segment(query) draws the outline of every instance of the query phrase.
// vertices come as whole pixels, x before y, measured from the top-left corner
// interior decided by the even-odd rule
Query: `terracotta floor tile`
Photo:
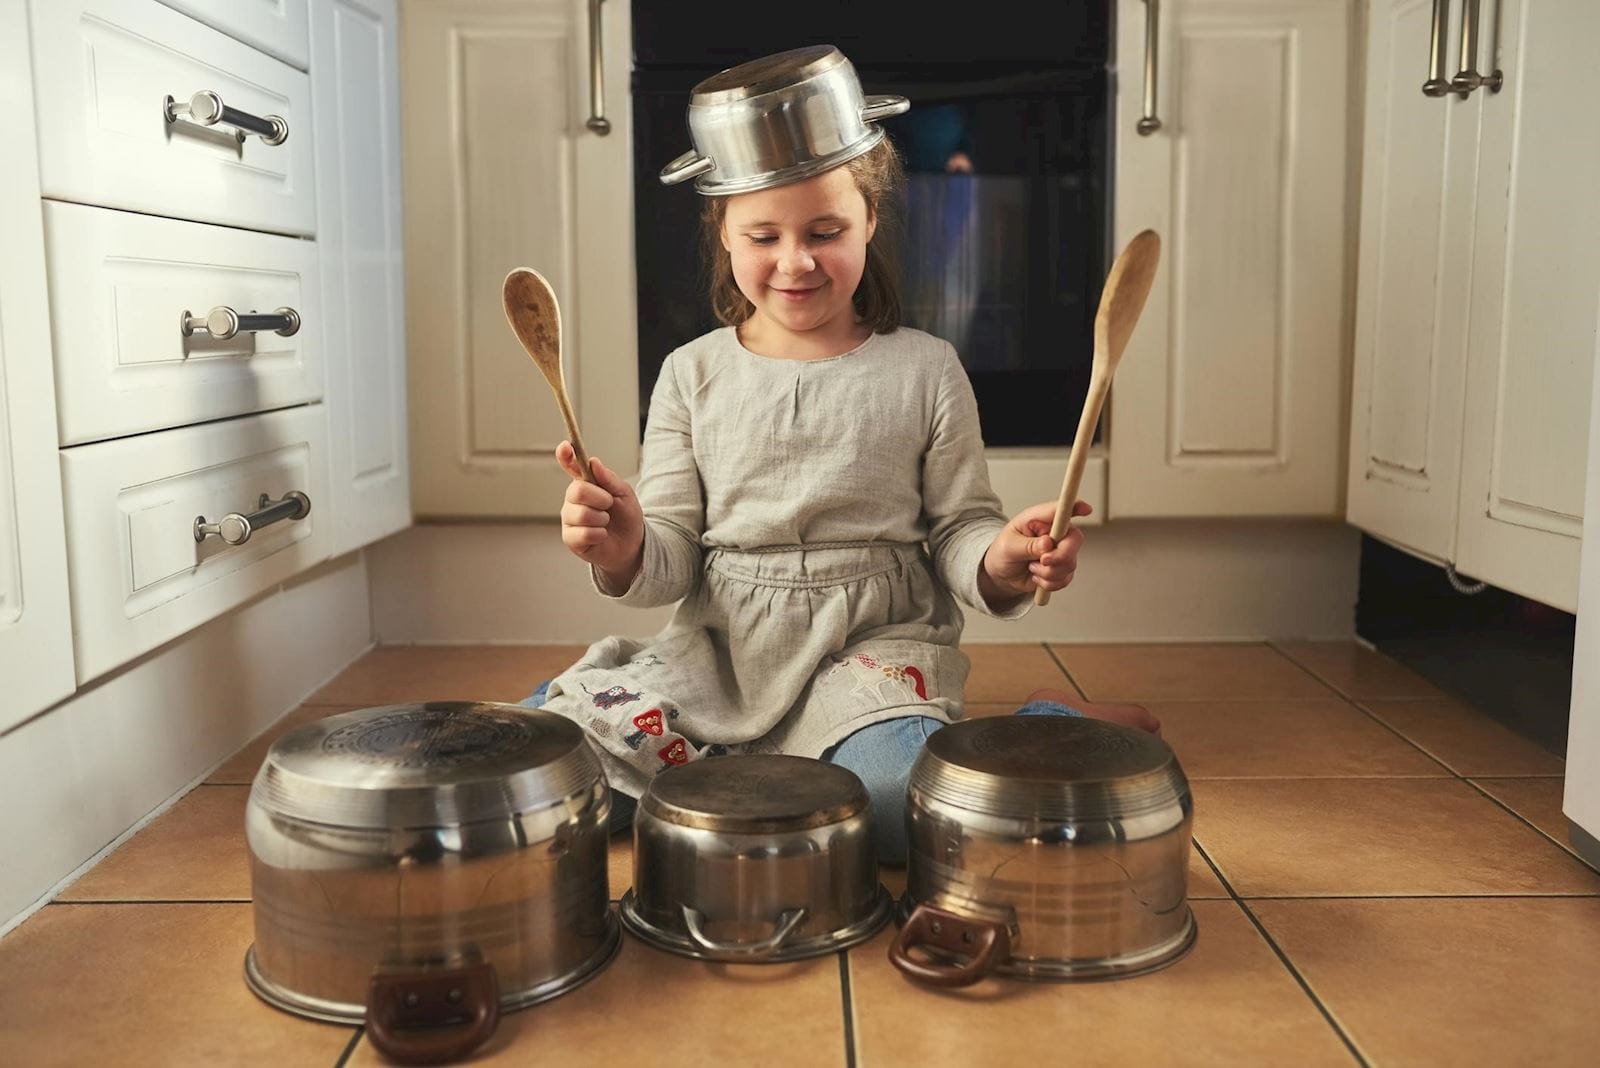
[[[1559,778],[1533,777],[1529,778],[1493,778],[1473,780],[1474,784],[1485,790],[1551,838],[1563,848],[1573,852],[1569,837],[1569,822],[1563,811],[1564,782]]]
[[[1329,689],[1297,665],[1265,644],[1153,644],[1145,645],[1052,645],[1072,679],[1090,701],[1319,699],[1331,696]]]
[[[1240,897],[1486,894],[1600,894],[1600,877],[1459,779],[1388,779],[1201,780],[1193,783],[1197,838]]]
[[[244,817],[249,786],[199,786],[101,861],[59,895],[59,901],[249,901],[251,897],[249,854],[245,836]]]
[[[1353,642],[1287,642],[1275,644],[1280,650],[1342,693],[1353,698],[1430,698],[1443,696],[1440,690],[1424,678],[1385,655]]]
[[[965,698],[970,702],[999,702],[1009,704],[1012,711],[1034,691],[1043,688],[1060,689],[1073,692],[1074,688],[1042,644],[1019,644],[1015,645],[968,645],[961,648],[971,661],[971,671],[966,684]]]
[[[894,929],[849,952],[857,1063],[863,1068],[1021,1064],[1148,1065],[1349,1065],[1355,1063],[1340,1039],[1235,903],[1202,901],[1193,905],[1200,931],[1197,944],[1187,956],[1163,971],[1114,982],[1061,984],[990,979],[964,990],[940,991],[913,984],[894,969],[885,956]]]
[[[1563,775],[1564,761],[1463,702],[1447,698],[1436,700],[1363,700],[1361,705],[1464,776]]]
[[[1595,1012],[1595,990],[1600,984],[1600,899],[1508,899],[1260,901],[1250,906],[1323,1002],[1375,1065],[1534,1066],[1545,1067],[1594,1065],[1600,1045],[1600,1015]]]
[[[333,1066],[352,1036],[354,1029],[304,1020],[269,1007],[250,992],[243,979],[242,960],[252,938],[252,916],[249,904],[78,905],[57,903],[42,910],[0,941],[0,1026],[6,1063],[35,1068],[94,1065],[231,1066]]]
[[[615,834],[609,840],[608,867],[609,893],[612,901],[619,901],[632,884],[633,871],[632,834]]]
[[[1349,703],[1334,699],[1313,701],[1222,701],[1144,702],[1162,724],[1162,737],[1172,746],[1189,778],[1238,778],[1324,776],[1449,776],[1447,769]]]
[[[557,999],[502,1017],[495,1036],[470,1063],[474,1065],[644,1066],[806,1066],[843,1065],[844,1050],[841,972],[836,956],[776,965],[714,965],[661,952],[626,934],[618,957],[593,980]],[[364,1037],[348,1063],[352,1066],[384,1065]]]
[[[306,704],[290,712],[218,767],[206,780],[206,784],[231,784],[248,785],[252,783],[272,743],[290,731],[335,714],[366,706],[360,705],[316,705]]]
[[[367,653],[310,698],[308,703],[367,705],[430,700],[467,700],[517,702],[526,697],[540,683],[572,665],[587,647],[578,645],[466,646],[395,645],[378,647]]]

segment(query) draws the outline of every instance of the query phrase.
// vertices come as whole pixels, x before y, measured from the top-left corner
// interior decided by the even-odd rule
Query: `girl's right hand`
[[[631,585],[642,563],[644,531],[643,512],[632,487],[595,458],[591,458],[591,467],[596,483],[586,482],[570,442],[564,440],[554,452],[558,463],[572,478],[560,513],[563,542],[575,555],[599,569],[613,588],[624,589]]]

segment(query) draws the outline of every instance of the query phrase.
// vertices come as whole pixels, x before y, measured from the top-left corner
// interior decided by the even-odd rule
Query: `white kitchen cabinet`
[[[61,452],[61,466],[78,680],[83,683],[225,612],[328,557],[326,429],[323,405],[306,406],[75,447]],[[295,494],[303,495],[302,506],[255,522],[254,528],[244,532],[228,515],[250,516],[288,500],[292,506]],[[202,538],[202,522],[222,528]]]
[[[1592,56],[1600,38],[1600,5],[1590,0],[1484,0],[1483,18],[1500,17],[1502,92],[1477,91],[1482,107],[1465,401],[1457,570],[1563,610],[1576,611],[1597,316],[1600,311],[1600,122],[1593,107]]]
[[[1577,614],[1563,810],[1575,830],[1569,838],[1590,863],[1600,867],[1600,375],[1596,375],[1591,390],[1587,484],[1579,600]],[[1600,344],[1595,345],[1596,358],[1600,361]]]
[[[23,0],[0,0],[0,144],[7,145],[7,158],[0,170],[0,234],[4,235],[4,254],[0,256],[0,681],[0,733],[71,693],[74,680],[50,339],[47,304],[26,9]]]
[[[1570,611],[1576,607],[1585,463],[1597,312],[1600,308],[1600,245],[1586,236],[1600,232],[1600,136],[1589,103],[1585,47],[1600,38],[1600,8],[1583,0],[1485,0],[1480,5],[1441,0],[1444,79],[1460,71],[1463,12],[1477,8],[1477,70],[1502,73],[1502,88],[1427,96],[1435,7],[1425,0],[1398,0],[1375,6],[1371,20],[1367,92],[1367,139],[1351,424],[1349,521],[1370,533],[1464,574]]]
[[[510,331],[502,312],[501,281],[514,266],[534,267],[551,280],[561,306],[566,381],[588,450],[622,473],[637,469],[637,352],[633,242],[629,4],[624,0],[412,0],[403,7],[402,112],[406,195],[407,288],[414,507],[420,516],[554,516],[568,480],[551,455],[566,433],[549,389]],[[599,6],[606,135],[592,131],[590,3]]]
[[[308,0],[277,0],[242,4],[235,0],[160,0],[169,6],[185,12],[194,18],[299,68],[306,69],[309,58],[308,37]]]
[[[1154,288],[1118,370],[1110,399],[1108,504],[1111,518],[1163,516],[1333,516],[1342,514],[1346,313],[1349,271],[1347,189],[1352,6],[1349,0],[1160,0],[1120,0],[1116,52],[1114,238],[1119,248],[1141,229],[1154,228],[1163,238],[1162,261]],[[1160,128],[1140,134],[1146,64],[1153,65],[1157,83],[1153,109]],[[1159,10],[1158,48],[1147,48],[1147,19]]]
[[[327,405],[330,415],[330,485],[334,556],[358,548],[411,524],[406,382],[397,15],[395,0],[311,0],[312,90],[318,182],[318,245],[326,316],[321,334],[327,354]]]
[[[1357,309],[1350,432],[1349,521],[1440,562],[1453,560],[1456,540],[1467,333],[1466,299],[1470,288],[1478,135],[1484,96],[1428,96],[1421,90],[1430,73],[1433,8],[1429,0],[1377,0],[1369,14],[1365,134]],[[1445,37],[1453,41],[1460,31],[1458,9]]]
[[[312,234],[315,212],[307,75],[154,0],[33,0],[30,9],[38,132],[40,186],[45,197],[302,236]],[[259,120],[280,119],[282,137],[238,136],[238,129],[224,121],[205,126],[192,115],[168,114],[165,98],[187,105],[200,92],[211,92],[227,107]]]
[[[317,244],[303,239],[47,200],[44,215],[62,445],[73,445],[318,400],[323,394],[323,308],[317,270]],[[216,307],[243,314],[293,311],[289,333],[243,330],[231,338],[211,337],[203,330],[183,331],[184,313],[204,319]]]

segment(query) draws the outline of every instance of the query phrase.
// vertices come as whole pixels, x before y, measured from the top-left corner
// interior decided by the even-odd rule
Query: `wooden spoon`
[[[1154,230],[1145,230],[1135,236],[1115,259],[1103,289],[1094,326],[1094,350],[1089,389],[1073,443],[1050,536],[1057,544],[1071,526],[1073,509],[1095,430],[1115,371],[1141,313],[1154,280],[1160,256],[1160,238]],[[1035,605],[1048,604],[1051,592],[1040,588],[1035,595]]]
[[[503,304],[507,320],[522,346],[543,374],[553,392],[565,424],[578,463],[588,482],[595,483],[595,479],[567,393],[562,369],[560,312],[555,295],[546,279],[536,271],[528,268],[516,268],[509,272],[503,283]]]

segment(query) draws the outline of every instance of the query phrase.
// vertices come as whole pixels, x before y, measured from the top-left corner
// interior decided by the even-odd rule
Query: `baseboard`
[[[1003,622],[968,613],[967,639],[973,642],[1061,641],[1104,642],[1348,639],[1353,635],[1359,552],[1359,532],[1341,523],[1285,521],[1145,521],[1118,521],[1088,530],[1077,579],[1068,589],[1021,621]],[[667,623],[671,609],[635,610],[605,602],[590,589],[586,569],[562,546],[554,521],[419,524],[375,546],[370,557],[374,634],[381,643],[490,643],[587,642],[611,634],[649,635]]]

